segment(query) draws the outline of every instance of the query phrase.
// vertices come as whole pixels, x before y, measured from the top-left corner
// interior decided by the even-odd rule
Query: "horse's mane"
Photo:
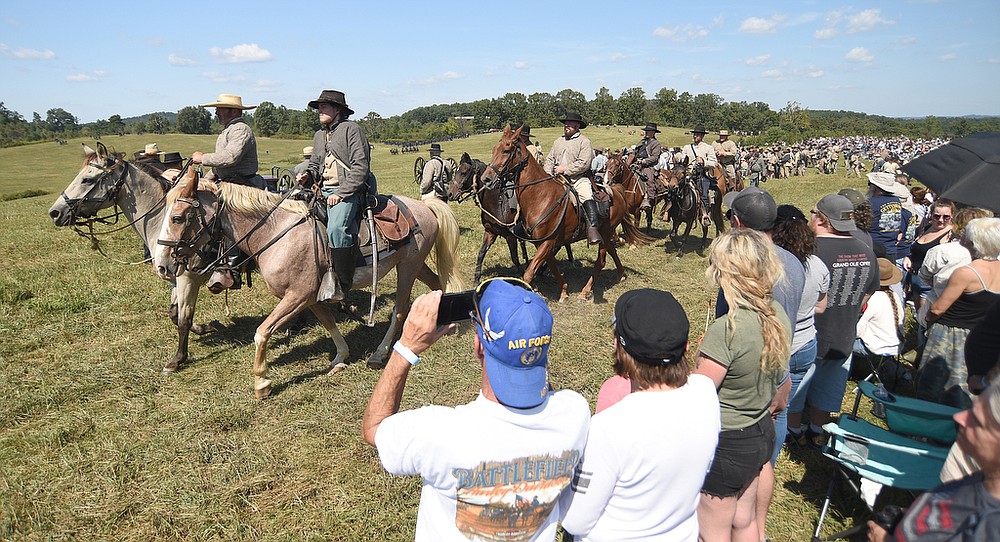
[[[219,183],[199,178],[198,185],[199,190],[207,190],[218,196],[225,206],[233,211],[255,214],[264,214],[270,211],[281,198],[281,195],[258,189],[227,182]],[[309,214],[309,208],[301,201],[285,199],[278,207],[285,211],[304,216]],[[174,188],[169,191],[166,198],[168,207],[173,205],[178,199],[183,188],[187,186],[190,181],[186,179],[181,179]]]

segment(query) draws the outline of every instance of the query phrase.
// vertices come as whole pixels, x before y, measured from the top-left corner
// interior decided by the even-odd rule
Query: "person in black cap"
[[[591,178],[591,165],[594,155],[592,142],[579,132],[588,125],[577,113],[567,113],[560,121],[564,123],[564,136],[556,139],[543,165],[545,172],[553,176],[563,176],[573,187],[579,197],[588,225],[588,243],[596,244],[604,242],[598,230],[598,218],[597,203],[593,199],[593,190]]]
[[[313,153],[305,172],[297,176],[297,181],[307,188],[314,183],[321,183],[321,192],[329,206],[327,231],[332,251],[333,273],[338,280],[333,282],[329,272],[324,278],[319,296],[320,301],[342,301],[353,285],[356,261],[355,248],[358,230],[357,216],[363,207],[367,193],[376,193],[375,179],[370,170],[370,146],[362,128],[356,123],[347,119],[355,112],[347,105],[344,93],[336,90],[323,90],[318,98],[308,103],[308,107],[316,109],[322,128],[315,133],[313,143]]]
[[[644,210],[650,208],[658,187],[657,175],[653,168],[658,164],[662,150],[662,146],[655,136],[659,131],[656,124],[649,122],[643,130],[643,139],[636,145],[636,158],[633,164],[645,184],[646,193],[640,208]]]
[[[692,135],[693,139],[692,143],[683,147],[682,152],[687,161],[688,170],[697,179],[700,190],[703,215],[709,216],[708,210],[714,202],[715,192],[719,189],[716,179],[710,174],[719,163],[714,148],[702,140],[707,133],[702,125],[698,125],[688,133]]]
[[[530,126],[526,124],[521,125],[520,139],[525,146],[529,154],[533,157],[542,165],[544,158],[540,148],[531,141],[531,132]]]
[[[614,311],[614,367],[616,372],[628,377],[632,391],[611,408],[601,411],[592,418],[586,449],[570,492],[563,495],[562,502],[567,511],[562,523],[564,529],[581,540],[695,539],[699,530],[697,512],[700,492],[718,441],[720,425],[720,409],[714,382],[704,375],[689,375],[688,365],[684,358],[688,343],[689,323],[682,307],[670,293],[651,289],[628,291],[618,299]]]
[[[430,157],[425,163],[422,172],[420,185],[421,199],[425,201],[431,198],[436,198],[444,202],[448,202],[448,187],[451,177],[450,165],[441,157],[442,149],[439,143],[431,143],[429,151]]]

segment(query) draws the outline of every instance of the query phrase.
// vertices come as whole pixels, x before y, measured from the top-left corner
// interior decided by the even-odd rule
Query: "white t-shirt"
[[[893,293],[878,289],[870,298],[856,326],[857,335],[869,351],[878,356],[889,355],[895,355],[899,352],[900,342],[897,326],[902,326],[905,314],[900,299]],[[896,310],[892,309],[894,302]]]
[[[513,409],[487,399],[482,394],[472,403],[456,407],[430,406],[398,413],[383,420],[376,432],[375,440],[382,466],[390,473],[398,475],[420,475],[423,480],[415,537],[416,541],[553,541],[562,512],[558,498],[570,482],[585,445],[590,416],[589,403],[575,391],[564,390],[551,393],[543,404],[531,409]]]
[[[828,293],[830,281],[830,271],[824,262],[814,254],[810,254],[807,259],[805,268],[805,285],[796,317],[791,345],[791,352],[795,353],[803,347],[816,336],[816,332],[814,320],[816,305],[820,297]]]
[[[568,511],[563,521],[563,528],[583,541],[665,540],[696,541],[699,533],[697,511],[701,489],[715,453],[721,426],[720,408],[714,383],[704,375],[691,375],[686,385],[674,390],[635,392],[593,417],[584,458],[572,488],[562,499]]]

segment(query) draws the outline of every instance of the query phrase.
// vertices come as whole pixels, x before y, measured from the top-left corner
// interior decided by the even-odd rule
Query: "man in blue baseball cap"
[[[553,318],[544,300],[517,279],[493,279],[480,284],[473,294],[474,311],[470,313],[476,324],[473,352],[481,367],[481,391],[473,402],[455,407],[428,406],[399,413],[400,400],[410,370],[431,345],[456,325],[436,325],[442,294],[439,290],[417,297],[404,324],[402,334],[374,390],[363,418],[362,429],[364,440],[376,447],[383,467],[394,475],[421,475],[423,485],[414,540],[512,539],[553,541],[563,513],[558,498],[569,485],[586,443],[590,414],[588,402],[575,391],[550,389],[547,373]]]

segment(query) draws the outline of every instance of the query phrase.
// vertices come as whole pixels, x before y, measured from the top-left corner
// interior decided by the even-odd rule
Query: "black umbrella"
[[[1000,132],[980,132],[955,140],[932,151],[902,166],[902,170],[936,192],[941,197],[969,205],[990,209],[1000,213]]]

